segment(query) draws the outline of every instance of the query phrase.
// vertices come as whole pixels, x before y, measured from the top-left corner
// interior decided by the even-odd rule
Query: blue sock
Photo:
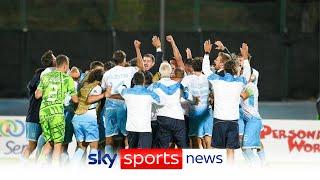
[[[96,149],[91,149],[90,152],[90,154],[98,154],[98,150]]]
[[[43,147],[45,144],[46,143],[44,138],[42,134],[41,134],[38,139],[37,145],[36,158],[36,160],[39,156]]]
[[[69,160],[69,156],[68,153],[64,152],[61,154],[61,163],[62,165],[67,164]]]
[[[86,151],[80,148],[78,148],[75,153],[72,160],[73,165],[74,163],[78,163],[81,162],[83,155],[85,152]]]
[[[264,149],[259,149],[261,150],[257,151],[258,156],[261,162],[264,163],[265,161],[265,153]]]
[[[251,167],[252,166],[258,163],[259,160],[255,155],[253,151],[253,149],[243,149],[243,152],[245,155],[246,160],[250,163]]]
[[[106,145],[105,148],[105,154],[109,153],[114,154],[114,151],[112,146],[110,145]]]

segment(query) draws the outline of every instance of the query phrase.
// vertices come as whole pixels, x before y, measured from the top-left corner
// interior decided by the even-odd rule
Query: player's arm
[[[140,48],[141,44],[141,42],[137,40],[135,40],[134,43],[134,45],[137,57],[137,66],[140,70],[144,71],[143,59],[142,56]]]
[[[40,99],[43,95],[43,92],[42,94],[44,87],[43,78],[40,78],[40,82],[35,92],[35,97],[36,99]]]
[[[159,98],[161,97],[154,92],[150,92],[152,93],[149,95],[151,95],[152,103],[157,104],[155,105],[160,105],[160,106],[165,104],[164,101],[164,99],[163,98]]]
[[[192,53],[190,49],[188,47],[186,50],[187,59],[192,59]]]
[[[206,40],[208,41],[205,41],[204,46],[204,51],[205,53],[202,64],[202,69],[203,73],[207,76],[209,76],[213,73],[210,68],[210,61],[209,56],[212,49],[212,45],[210,40]]]
[[[71,76],[69,76],[68,81],[67,90],[68,94],[70,94],[72,102],[76,104],[79,103],[79,99],[78,98],[76,89],[74,83],[73,78],[72,80]]]
[[[230,56],[231,54],[231,52],[227,49],[229,48],[225,47],[221,41],[217,41],[214,43],[217,47],[215,49],[223,51],[226,51]]]
[[[79,103],[79,99],[77,95],[75,95],[71,96],[71,98],[72,102],[76,104]]]
[[[152,39],[152,44],[156,49],[155,64],[153,68],[157,70],[158,71],[163,60],[163,53],[161,47],[161,42],[159,37],[155,36],[153,36]]]
[[[110,87],[108,87],[105,92],[100,94],[101,95],[89,95],[87,99],[87,103],[92,104],[104,98],[107,98],[111,96],[111,92],[112,88]]]
[[[242,64],[243,68],[243,74],[242,76],[247,80],[245,81],[249,82],[251,74],[251,68],[248,58],[249,58],[248,45],[246,43],[242,43],[242,47],[240,47],[241,56],[242,56],[244,60],[243,60]]]
[[[243,91],[240,95],[243,100],[245,100],[249,97],[249,93],[247,91]]]
[[[38,89],[35,91],[35,97],[36,99],[40,99],[42,96],[42,90]]]
[[[243,100],[245,100],[251,96],[253,96],[254,95],[253,90],[249,85],[240,95]]]
[[[169,36],[166,36],[166,40],[170,43],[172,48],[174,57],[177,63],[178,68],[181,68],[179,69],[184,70],[184,65],[181,54],[172,36],[171,35],[167,35]]]

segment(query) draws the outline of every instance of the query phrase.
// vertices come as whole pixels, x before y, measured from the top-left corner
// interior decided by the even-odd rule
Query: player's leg
[[[206,149],[210,149],[212,148],[211,144],[212,140],[213,124],[212,110],[211,108],[206,108],[206,110],[204,114],[203,121],[203,126],[202,124],[203,130],[203,137],[202,139],[203,143],[203,147]]]
[[[46,164],[48,163],[48,159],[49,155],[52,151],[53,147],[52,148],[52,143],[50,142],[46,142],[41,151],[39,156],[38,161],[41,164]]]
[[[92,117],[87,119],[90,120],[90,124],[89,122],[85,127],[84,125],[85,131],[85,141],[89,143],[90,149],[90,153],[97,154],[98,150],[99,140],[99,127],[96,118],[95,118]]]
[[[107,99],[105,102],[105,104],[104,108],[102,112],[102,120],[104,121],[105,133],[105,153],[113,153],[115,152],[114,145],[113,136],[118,134],[119,128],[117,120],[117,106],[115,101],[114,103],[114,100]]]
[[[238,122],[237,120],[235,121],[226,121],[224,122],[226,138],[227,159],[227,161],[231,164],[233,164],[234,160],[234,150],[240,148],[239,135],[239,129]]]
[[[227,161],[229,164],[233,164],[234,162],[234,149],[227,149],[229,148],[226,149],[227,153]]]
[[[28,142],[28,144],[25,148],[22,153],[23,158],[28,159],[29,157],[33,152],[36,148],[37,146],[37,142],[42,132],[40,124],[36,123],[28,122],[26,124],[26,134]]]
[[[52,158],[52,164],[55,165],[59,165],[60,163],[60,159],[62,152],[62,144],[64,140],[65,132],[65,120],[63,114],[61,115],[54,115],[50,122],[49,120],[51,135],[52,133],[52,139],[54,144]]]
[[[74,107],[70,105],[70,106],[65,107],[65,111],[64,115],[65,119],[65,134],[64,141],[62,147],[62,153],[61,160],[63,163],[67,163],[69,159],[68,149],[69,145],[72,141],[72,138],[74,133],[74,129],[72,124],[72,120],[74,116],[73,108]]]
[[[61,142],[59,143],[54,143],[52,158],[52,165],[56,166],[59,165],[60,165],[60,159],[62,151],[62,144]]]
[[[138,135],[138,142],[137,147],[139,148],[146,149],[150,149],[152,145],[152,136],[151,132],[139,132]]]
[[[174,119],[172,121],[175,125],[171,127],[175,128],[172,130],[173,134],[173,137],[176,144],[178,148],[186,148],[188,147],[187,144],[185,136],[186,136],[186,129],[184,120],[180,120]]]
[[[266,163],[266,159],[265,155],[264,146],[262,142],[260,140],[260,148],[257,149],[257,153],[259,158],[261,162],[261,165],[265,165]]]
[[[151,121],[152,135],[152,148],[158,148],[159,138],[158,139],[158,134],[159,126],[157,120],[153,121]]]
[[[40,123],[43,134],[42,135],[44,139],[45,143],[41,149],[41,151],[38,160],[41,164],[46,164],[48,159],[49,154],[52,152],[52,142],[51,144],[52,139],[51,130],[50,131],[49,121],[51,118],[52,117],[45,118],[42,116],[40,116]]]
[[[124,101],[120,101],[118,102],[119,107],[117,113],[117,117],[119,124],[119,129],[121,133],[124,137],[123,142],[125,150],[126,149],[130,148],[129,147],[128,139],[127,134],[126,128],[127,116],[127,109],[126,105]]]
[[[260,133],[262,126],[261,119],[251,116],[249,117],[245,117],[245,127],[243,139],[243,143],[242,148],[245,155],[245,157],[250,164],[250,165],[254,166],[258,164],[260,160],[259,159],[257,155],[255,154],[254,150],[259,148],[261,147],[260,138]]]
[[[205,137],[204,135],[204,141],[205,147],[203,148],[208,149],[212,149],[211,144],[212,139],[210,135],[206,135]]]
[[[159,126],[158,136],[159,140],[159,148],[169,148],[169,145],[172,139],[170,128],[172,124],[173,123],[169,122],[173,120],[168,118],[169,117],[158,116],[157,119]]]

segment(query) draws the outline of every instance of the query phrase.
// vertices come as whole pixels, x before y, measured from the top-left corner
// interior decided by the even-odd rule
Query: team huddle
[[[170,44],[174,56],[169,60],[163,60],[163,56],[160,39],[155,35],[152,39],[152,44],[155,49],[155,55],[151,54],[142,55],[140,50],[141,42],[134,40],[134,46],[137,57],[127,62],[125,52],[118,50],[113,53],[113,59],[106,62],[92,61],[88,70],[84,72],[74,66],[69,68],[70,59],[64,55],[55,56],[51,50],[44,53],[41,59],[42,68],[37,69],[28,86],[30,99],[26,127],[28,145],[21,154],[24,160],[29,158],[33,151],[37,149],[36,158],[39,163],[46,163],[50,162],[55,165],[69,162],[75,164],[85,160],[87,152],[96,153],[101,149],[106,153],[115,153],[122,148],[198,148],[209,149],[213,148],[226,149],[228,162],[234,161],[234,150],[241,148],[245,159],[251,164],[263,164],[265,160],[264,150],[260,138],[262,124],[258,109],[258,71],[249,66],[251,58],[247,44],[243,43],[238,54],[232,53],[219,41],[212,44],[210,40],[204,42],[204,57],[193,57],[190,49],[186,49],[187,59],[183,59],[173,37],[169,35],[165,40]],[[68,157],[68,144],[72,142],[73,134],[77,142],[77,147],[73,157]],[[211,65],[210,55],[214,44],[219,53]]]

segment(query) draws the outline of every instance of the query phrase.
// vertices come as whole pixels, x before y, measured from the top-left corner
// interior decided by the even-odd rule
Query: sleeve
[[[135,67],[129,67],[131,68],[130,71],[131,75],[133,76],[135,73],[139,71],[139,69],[136,65]]]
[[[209,55],[207,54],[205,55],[204,56],[202,64],[202,70],[203,72],[207,77],[211,75],[212,73],[213,75],[213,73],[210,68],[210,62]]]
[[[39,84],[40,78],[40,74],[35,74],[31,80],[29,82],[27,86],[28,91],[28,95],[30,96],[34,93],[37,88],[37,87]]]
[[[193,96],[192,95],[188,90],[188,89],[181,84],[182,96],[183,98],[189,101],[193,101]]]
[[[246,58],[246,60],[244,60],[243,65],[243,72],[242,76],[246,79],[247,83],[249,81],[251,74],[251,67],[249,62]]]
[[[160,96],[159,97],[156,93],[152,92],[150,94],[152,101],[152,103],[159,105],[161,105],[165,103],[161,101]]]
[[[106,89],[108,85],[108,81],[107,76],[108,74],[106,73],[108,72],[104,73],[101,83],[101,87],[102,89]]]
[[[91,91],[89,95],[100,95],[102,93],[102,89],[101,86],[98,85],[94,87]]]
[[[77,94],[74,84],[74,81],[73,80],[69,75],[68,80],[68,87],[67,85],[68,89],[68,92],[70,96],[73,96]]]
[[[45,85],[44,80],[45,82],[45,76],[43,76],[40,78],[40,82],[38,86],[37,85],[37,90],[43,91]]]

